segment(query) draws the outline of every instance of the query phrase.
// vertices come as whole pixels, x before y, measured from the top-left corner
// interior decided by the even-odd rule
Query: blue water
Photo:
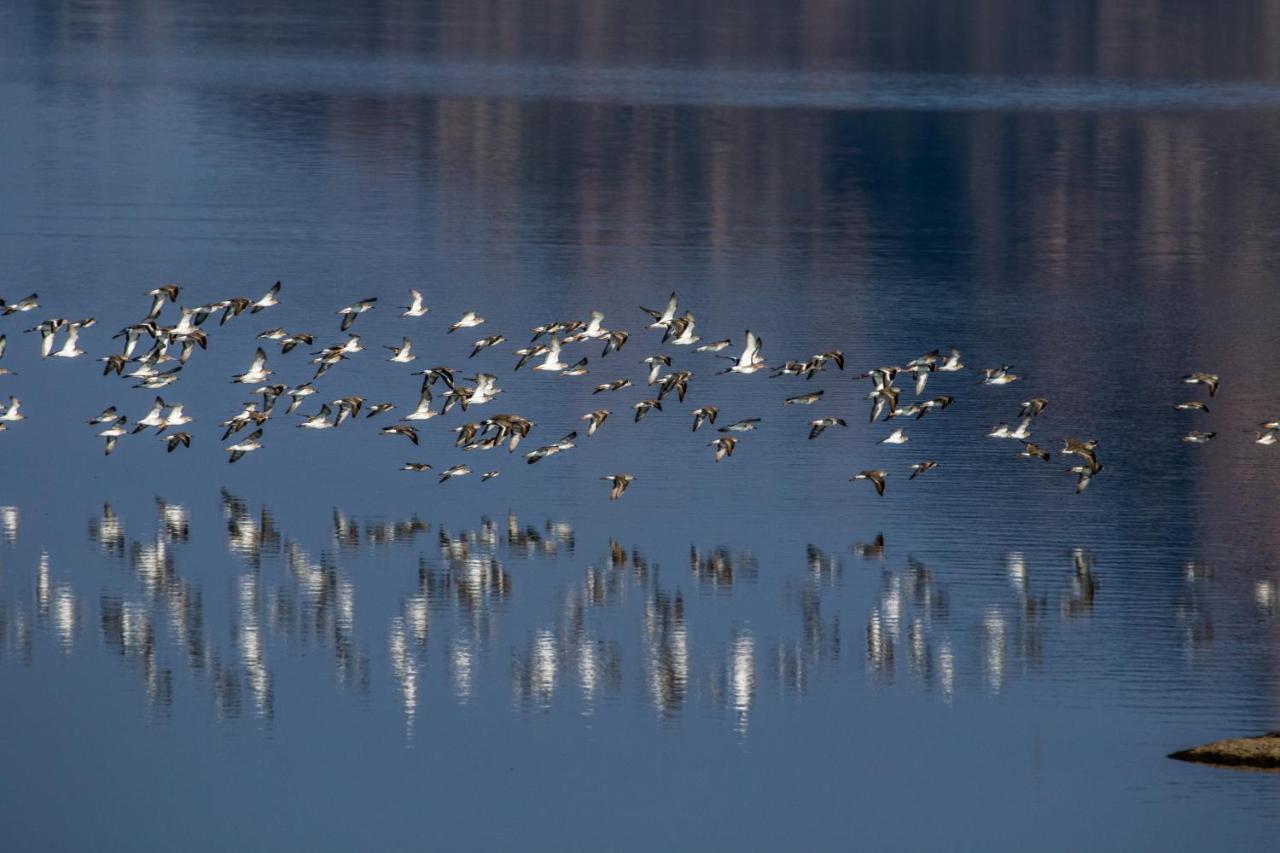
[[[1026,849],[1268,848],[1280,822],[1280,777],[1173,763],[1166,753],[1209,740],[1279,728],[1276,449],[1252,443],[1255,424],[1280,414],[1268,366],[1280,338],[1276,29],[1264,4],[1088,4],[780,3],[15,3],[0,12],[0,299],[40,292],[40,310],[5,318],[0,401],[20,397],[25,418],[0,434],[0,815],[8,849]],[[229,466],[220,427],[252,390],[234,383],[268,327],[315,333],[316,347],[264,346],[278,382],[309,380],[308,353],[341,340],[336,309],[375,295],[380,302],[353,325],[367,349],[329,371],[301,412],[350,393],[397,409],[314,434],[277,411],[258,451]],[[262,293],[279,279],[282,305],[217,326],[174,384],[154,393],[100,372],[114,333],[147,312],[146,289],[178,281],[182,306]],[[864,370],[954,345],[971,368],[1013,364],[1018,383],[986,388],[972,371],[931,376],[926,395],[953,394],[955,405],[907,425],[907,446],[878,445],[894,424],[868,424]],[[811,379],[713,375],[726,361],[663,344],[637,306],[659,307],[674,289],[705,341],[760,333],[770,364],[840,347],[848,364]],[[575,378],[511,370],[531,326],[595,311],[632,338],[619,354],[580,344],[591,374]],[[442,363],[499,376],[499,400],[419,424],[421,446],[377,432],[416,403],[420,369]],[[86,421],[110,404],[141,418],[157,393],[193,414],[192,447],[169,454],[151,433],[126,436],[110,457]],[[505,411],[537,423],[516,454],[455,449],[452,427]],[[650,396],[640,359],[664,351],[693,375],[688,398],[633,423],[630,405]],[[1029,461],[986,433],[1033,395],[1051,400],[1031,429],[1053,461]],[[80,359],[41,359],[32,326],[47,317],[89,318]],[[690,411],[710,403],[725,422],[764,418],[719,465]],[[1062,437],[1096,438],[1105,470],[1078,496],[1059,449]],[[449,483],[398,469],[409,460],[476,470]],[[575,429],[577,447],[530,466],[522,454]],[[885,496],[848,477],[868,467],[890,470]],[[1223,376],[1217,396],[1180,382],[1193,369]],[[617,503],[599,477],[623,470],[637,478]],[[808,420],[828,414],[850,422],[808,442]],[[411,287],[425,293],[427,317],[398,317]],[[602,406],[614,414],[590,439],[578,417]],[[419,358],[409,366],[385,361],[405,335]],[[509,340],[468,359],[474,339],[501,331]],[[822,403],[784,407],[783,398],[821,388]],[[1179,441],[1193,427],[1218,432],[1203,448]],[[626,377],[634,388],[592,396],[596,383]],[[909,482],[906,465],[928,457],[939,467]],[[1183,399],[1209,400],[1210,414],[1174,412]],[[487,324],[444,334],[469,309]]]

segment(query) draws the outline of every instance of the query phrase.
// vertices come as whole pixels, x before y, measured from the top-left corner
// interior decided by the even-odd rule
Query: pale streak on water
[[[94,356],[146,308],[144,289],[177,279],[189,305],[286,283],[280,308],[224,327],[166,394],[197,417],[191,451],[172,455],[131,437],[108,459],[82,422],[111,402],[139,415],[153,396],[103,379],[91,363],[42,363],[14,317],[0,393],[20,395],[29,419],[0,435],[0,762],[0,817],[14,849],[341,849],[688,849],[1265,847],[1276,832],[1278,778],[1173,764],[1163,754],[1206,739],[1277,728],[1280,530],[1271,516],[1277,460],[1246,429],[1280,410],[1268,369],[1280,299],[1272,282],[1280,236],[1274,25],[1232,5],[1170,4],[1154,38],[1128,23],[1146,3],[1100,3],[1091,14],[992,3],[975,23],[938,4],[708,4],[705,16],[661,3],[564,5],[539,16],[499,3],[386,6],[17,3],[0,11],[0,297],[40,290],[47,315],[99,317],[83,339]],[[327,376],[327,389],[412,405],[418,383],[378,355],[408,333],[423,364],[463,362],[470,345],[442,332],[464,310],[477,308],[516,345],[529,325],[598,308],[634,339],[579,383],[510,370],[505,350],[472,362],[503,377],[500,409],[529,415],[547,438],[579,426],[593,380],[642,375],[637,360],[657,350],[636,306],[658,304],[675,288],[708,339],[759,331],[773,361],[841,346],[853,371],[955,344],[976,367],[1010,362],[1025,379],[1006,389],[977,387],[969,376],[930,379],[956,406],[910,426],[906,448],[883,448],[865,421],[864,384],[831,370],[811,382],[711,376],[710,359],[676,354],[695,374],[688,402],[630,425],[624,396],[600,434],[533,468],[499,451],[483,460],[504,476],[437,483],[396,470],[405,459],[476,463],[447,445],[452,418],[428,423],[421,452],[361,425],[317,436],[270,428],[264,450],[228,467],[213,430],[243,399],[226,379],[249,363],[255,333],[276,324],[338,338],[335,308],[369,295],[382,302],[354,326],[371,349]],[[1097,436],[1107,471],[1080,497],[1060,464],[1023,461],[983,434],[1028,395],[1051,398],[1033,437]],[[689,429],[688,410],[704,402],[765,423],[722,465]],[[1172,411],[1193,368],[1222,373],[1224,387],[1200,421]],[[390,310],[419,285],[433,313],[411,323]],[[884,499],[848,474],[881,464],[893,470]],[[831,412],[851,423],[807,443],[807,419]],[[638,477],[616,504],[597,477],[618,469]],[[1177,441],[1192,423],[1220,433],[1203,449]],[[820,407],[782,408],[801,389],[826,389]],[[301,359],[271,357],[284,382],[304,379]],[[928,455],[942,464],[908,485],[905,464]]]

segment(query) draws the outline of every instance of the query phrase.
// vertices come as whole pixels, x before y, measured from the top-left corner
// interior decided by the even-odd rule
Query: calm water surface
[[[1101,3],[565,3],[12,2],[0,12],[0,298],[41,292],[40,314],[0,319],[9,343],[0,393],[20,396],[28,419],[0,435],[0,811],[6,849],[423,849],[1268,848],[1280,827],[1280,777],[1174,764],[1164,754],[1201,741],[1280,727],[1280,528],[1273,513],[1280,460],[1248,431],[1280,410],[1269,365],[1279,345],[1280,12],[1273,4]],[[379,354],[408,333],[423,365],[464,363],[475,334],[443,335],[448,323],[472,307],[512,340],[466,364],[497,373],[505,390],[498,407],[537,421],[531,447],[578,427],[596,381],[644,375],[638,360],[660,348],[637,305],[659,305],[673,288],[696,314],[704,341],[758,331],[771,362],[841,347],[851,368],[805,380],[714,376],[714,358],[676,350],[677,366],[695,371],[688,401],[630,424],[638,387],[608,400],[614,419],[571,452],[529,467],[517,453],[464,454],[451,446],[459,412],[424,425],[420,450],[361,425],[318,435],[271,423],[264,450],[228,467],[217,427],[246,397],[226,379],[248,365],[256,333],[275,324],[339,340],[335,309],[362,296],[381,300],[355,327],[370,348],[322,379],[322,392],[413,405],[418,380]],[[83,421],[112,403],[138,418],[152,399],[85,359],[40,361],[29,327],[45,316],[98,317],[82,339],[93,357],[115,349],[109,335],[146,312],[145,289],[178,280],[187,305],[262,292],[280,278],[283,305],[219,329],[165,395],[197,417],[191,451],[168,456],[152,437],[127,438],[109,458]],[[990,389],[964,373],[931,379],[956,405],[910,426],[907,448],[879,446],[855,372],[954,344],[972,367],[1013,364],[1022,382]],[[509,370],[530,325],[595,310],[634,337],[580,381]],[[1063,464],[1024,461],[984,433],[1036,394],[1052,400],[1033,437],[1096,436],[1107,471],[1078,497]],[[719,466],[688,419],[700,404],[765,421]],[[1190,369],[1224,376],[1208,416],[1173,412]],[[408,458],[504,472],[447,483],[396,470]],[[423,290],[433,313],[415,322],[395,316],[410,286]],[[871,466],[893,470],[885,497],[847,477]],[[852,426],[806,442],[808,419],[842,414]],[[271,352],[281,382],[309,377],[301,351],[282,359]],[[617,504],[597,477],[622,469],[638,478]],[[783,408],[783,397],[822,388],[822,405]],[[905,464],[929,456],[942,464],[908,485]],[[1178,441],[1191,426],[1220,434],[1205,448]]]

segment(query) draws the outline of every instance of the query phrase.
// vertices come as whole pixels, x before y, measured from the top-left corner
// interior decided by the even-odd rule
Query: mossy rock
[[[1172,753],[1168,757],[1179,760],[1225,766],[1280,770],[1280,731],[1275,731],[1253,737],[1222,740]]]

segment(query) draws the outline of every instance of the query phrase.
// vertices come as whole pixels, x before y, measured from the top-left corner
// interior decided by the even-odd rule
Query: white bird
[[[687,312],[680,318],[674,319],[668,329],[669,338],[667,342],[673,345],[684,346],[689,346],[698,342],[701,338],[694,334],[695,320],[693,312]]]
[[[181,312],[180,319],[173,329],[173,334],[181,336],[186,335],[196,330],[195,317],[195,310],[182,307]]]
[[[563,371],[568,365],[563,362],[560,358],[562,345],[559,338],[552,335],[546,357],[543,363],[535,366],[533,369],[538,371],[557,372]]]
[[[389,350],[394,354],[387,360],[394,363],[408,363],[413,361],[417,357],[412,354],[412,344],[406,336],[399,347],[388,346],[385,348]]]
[[[162,432],[170,427],[186,425],[194,421],[194,418],[187,416],[184,412],[184,404],[179,403],[170,407],[168,413],[164,416],[162,424],[158,427],[158,432]]]
[[[139,419],[136,423],[133,432],[137,433],[151,427],[160,427],[164,423],[163,412],[166,407],[166,404],[161,397],[157,396],[152,407],[143,418]]]
[[[447,333],[451,333],[460,328],[470,328],[478,326],[484,323],[485,319],[479,316],[477,312],[473,310],[467,312],[456,322],[450,326]]]
[[[263,430],[257,429],[247,437],[235,444],[226,447],[225,450],[230,453],[229,462],[233,463],[248,453],[261,448],[260,440],[263,434]]]
[[[605,316],[603,312],[597,311],[592,311],[587,326],[573,337],[577,340],[600,339],[610,336],[609,330],[603,328],[602,323]]]
[[[909,437],[905,433],[904,428],[896,428],[890,435],[885,438],[880,440],[880,444],[895,444],[893,445],[903,444],[909,441]]]
[[[292,414],[301,404],[305,398],[316,393],[316,389],[309,383],[305,383],[289,390],[290,402],[286,410],[286,414]]]
[[[332,412],[328,404],[323,404],[318,413],[308,418],[298,425],[301,428],[316,429],[329,429],[337,426],[336,418],[333,422],[329,420]]]
[[[465,405],[477,405],[489,402],[497,396],[502,390],[496,386],[497,377],[491,374],[483,373],[478,373],[475,380],[476,384],[465,399]],[[464,391],[467,389],[459,389]]]
[[[402,317],[413,318],[424,316],[429,313],[429,309],[423,303],[423,296],[418,290],[410,289],[411,302],[411,306],[400,306],[404,309],[401,314]]]
[[[656,383],[660,380],[660,374],[663,366],[670,366],[671,362],[670,356],[662,355],[648,356],[640,362],[649,365],[647,380],[647,384],[652,385]]]
[[[443,472],[439,481],[441,483],[454,477],[463,476],[471,473],[471,469],[466,464],[461,464],[450,467]]]
[[[118,416],[116,408],[112,406],[104,410],[101,414],[87,422],[91,425],[114,422]]]
[[[359,315],[372,309],[377,301],[377,297],[372,297],[342,308],[336,312],[343,317],[340,328],[341,331],[347,331]]]
[[[766,366],[761,354],[762,340],[749,330],[746,330],[746,342],[742,353],[734,364],[721,373],[735,373],[750,374],[766,368]]]
[[[106,438],[105,455],[109,455],[114,449],[120,437],[128,433],[126,426],[127,418],[124,416],[120,416],[114,421],[110,427],[98,433],[99,436]]]
[[[961,353],[957,350],[952,348],[949,355],[942,363],[937,366],[937,371],[954,372],[962,370],[965,366],[961,362]]]
[[[810,421],[810,425],[811,429],[809,435],[810,440],[814,439],[826,429],[830,427],[837,426],[847,427],[846,421],[838,417],[825,417]]]
[[[8,407],[2,412],[0,412],[0,421],[15,422],[25,419],[25,415],[20,414],[20,410],[21,402],[15,397],[9,396]]]
[[[57,330],[60,329],[64,321],[60,320],[48,320],[41,323],[27,331],[38,331],[41,336],[41,357],[45,358],[49,357],[53,350],[54,337]]]
[[[649,328],[668,328],[674,318],[678,303],[676,293],[672,291],[664,310],[660,312],[641,306],[641,309],[651,316],[655,321],[650,324]]]
[[[142,379],[142,381],[131,387],[140,388],[146,388],[150,390],[156,390],[178,381],[182,366],[180,365],[169,370],[153,374]]]
[[[1019,376],[1009,372],[1009,366],[1003,366],[999,368],[984,369],[984,374],[983,384],[995,386],[999,386],[1008,384],[1018,380]]]
[[[266,367],[266,354],[260,346],[256,351],[254,359],[249,368],[245,373],[234,376],[232,381],[237,383],[246,384],[260,383],[273,372]]]
[[[78,347],[79,329],[94,324],[93,319],[81,322],[67,324],[68,335],[60,349],[52,353],[53,357],[72,358],[83,355],[85,351]]]
[[[432,399],[432,394],[428,380],[424,378],[421,389],[418,403],[415,409],[404,417],[404,420],[426,420],[435,417],[440,413],[431,409]]]
[[[281,282],[277,281],[269,290],[265,295],[251,305],[251,313],[256,313],[268,307],[272,307],[279,304],[278,295],[282,286]]]
[[[38,296],[35,292],[16,302],[7,304],[2,300],[0,300],[0,315],[8,316],[16,312],[27,312],[39,307]]]

